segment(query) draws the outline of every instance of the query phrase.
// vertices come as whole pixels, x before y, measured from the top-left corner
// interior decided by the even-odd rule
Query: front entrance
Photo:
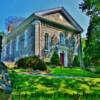
[[[60,60],[62,65],[64,65],[64,53],[60,53]]]

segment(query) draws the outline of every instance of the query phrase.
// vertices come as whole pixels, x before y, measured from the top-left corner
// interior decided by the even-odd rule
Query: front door
[[[64,53],[60,53],[60,60],[62,65],[64,65]]]

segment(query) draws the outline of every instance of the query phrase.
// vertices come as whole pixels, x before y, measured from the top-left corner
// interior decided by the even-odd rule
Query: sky
[[[86,14],[82,12],[80,8],[79,10],[79,4],[82,3],[82,0],[0,0],[0,31],[2,31],[6,32],[5,19],[6,19],[10,16],[26,17],[24,18],[26,18],[36,11],[38,11],[48,9],[59,7],[64,7],[71,15],[78,23],[83,29],[84,31],[82,34],[82,35],[84,38],[87,31],[87,29],[89,22],[89,17],[85,15]]]

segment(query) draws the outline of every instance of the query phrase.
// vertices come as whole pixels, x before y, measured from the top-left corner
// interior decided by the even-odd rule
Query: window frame
[[[47,33],[45,33],[45,46],[44,44],[45,51],[48,51],[49,49],[49,34]]]
[[[61,45],[65,45],[65,37],[64,33],[60,33],[60,42],[59,40],[60,44]]]

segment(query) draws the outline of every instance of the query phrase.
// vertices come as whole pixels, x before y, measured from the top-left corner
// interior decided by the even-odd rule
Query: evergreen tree
[[[2,40],[4,33],[5,32],[0,32],[0,59],[1,61],[1,57],[2,45]]]
[[[60,60],[59,56],[57,52],[54,52],[51,58],[51,64],[55,65],[59,65],[60,64]]]
[[[86,66],[90,66],[88,65],[93,64],[95,65],[96,64],[95,62],[99,63],[100,65],[100,1],[98,0],[82,0],[84,1],[80,6],[80,7],[82,10],[82,11],[86,12],[87,15],[90,16],[90,22],[87,33],[86,36],[87,34],[86,48],[84,50],[85,54],[85,58],[84,56]]]

